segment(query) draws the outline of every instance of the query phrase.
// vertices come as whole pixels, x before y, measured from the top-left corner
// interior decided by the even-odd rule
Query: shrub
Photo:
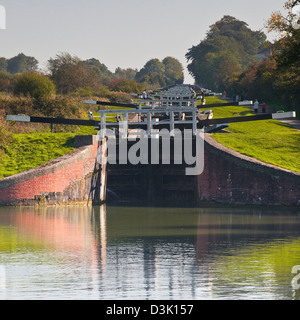
[[[133,80],[122,79],[111,82],[109,89],[110,88],[113,91],[119,91],[127,93],[141,93],[143,90],[144,89],[142,84],[140,84]]]
[[[110,101],[110,102],[115,103],[121,103],[126,104],[130,103],[131,99],[132,99],[130,95],[126,93],[122,92],[111,92],[108,97]]]
[[[3,123],[2,116],[0,118],[0,160],[2,160],[5,154],[5,152],[9,144],[11,143],[12,139],[12,135],[2,123]]]
[[[17,80],[15,85],[14,92],[17,95],[25,95],[25,96],[29,95],[36,99],[46,98],[54,95],[56,91],[54,83],[46,76],[36,73],[25,73],[20,75]]]

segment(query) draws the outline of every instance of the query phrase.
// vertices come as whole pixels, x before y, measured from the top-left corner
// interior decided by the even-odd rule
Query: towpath
[[[279,120],[282,122],[288,124],[294,128],[300,131],[300,120],[298,119],[292,119],[288,120]],[[272,109],[267,106],[266,112],[269,113],[274,113],[278,111],[273,109]],[[230,98],[227,98],[227,97],[224,99],[224,97],[222,98],[225,100],[228,102],[233,102],[235,101]],[[260,106],[261,108],[261,105]]]

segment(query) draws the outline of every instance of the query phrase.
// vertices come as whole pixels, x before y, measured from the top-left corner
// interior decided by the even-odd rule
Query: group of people
[[[259,111],[260,104],[259,103],[257,99],[256,99],[254,103],[254,112],[257,114]],[[243,101],[244,99],[243,94],[241,97],[237,94],[235,97],[235,101],[238,102],[241,100]],[[263,104],[261,106],[261,111],[262,113],[266,113],[266,104],[264,101]],[[224,91],[223,95],[223,97],[225,93],[226,94]]]
[[[254,112],[257,114],[259,111],[259,105],[260,107],[258,100],[256,99],[254,103]],[[266,104],[265,102],[261,105],[262,113],[266,113]]]

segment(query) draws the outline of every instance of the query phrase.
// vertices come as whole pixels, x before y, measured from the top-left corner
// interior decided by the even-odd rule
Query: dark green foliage
[[[183,68],[181,63],[177,59],[170,57],[166,57],[162,62],[158,59],[152,59],[148,61],[145,65],[136,75],[135,80],[140,83],[147,85],[155,85],[161,87],[168,85],[180,84],[183,83],[184,78],[183,73]]]
[[[262,32],[256,32],[249,29],[246,23],[230,16],[224,16],[221,20],[212,25],[209,30],[205,39],[199,44],[191,48],[186,55],[187,60],[189,61],[188,70],[194,77],[198,85],[215,90],[225,90],[228,86],[228,82],[235,74],[239,74],[245,70],[251,65],[259,61],[256,55],[265,43],[266,37]]]
[[[17,95],[23,94],[25,96],[29,95],[36,99],[46,98],[52,96],[56,91],[55,86],[51,80],[46,76],[36,73],[30,72],[32,73],[25,73],[21,75],[17,78],[14,90],[14,93]]]
[[[284,18],[280,12],[274,13],[268,21],[268,27],[270,31],[275,31],[281,33],[281,38],[273,44],[272,55],[266,59],[244,71],[237,79],[233,79],[229,89],[231,93],[236,92],[242,92],[253,99],[258,98],[261,102],[265,101],[283,109],[300,111],[300,29],[293,28],[292,23],[294,16],[292,12],[293,3],[289,1],[284,4],[289,13]],[[299,0],[294,3],[299,4]]]
[[[22,53],[20,53],[20,54],[8,60],[7,61],[7,72],[11,73],[13,74],[26,72],[31,71],[36,71],[38,66],[38,61],[33,57],[27,56]]]
[[[109,89],[113,91],[119,91],[131,94],[132,93],[140,93],[143,91],[143,87],[142,84],[140,84],[133,80],[121,79],[115,81],[110,84]]]

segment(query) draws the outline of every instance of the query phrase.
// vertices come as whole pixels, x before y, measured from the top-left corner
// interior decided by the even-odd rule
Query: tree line
[[[293,9],[300,4],[300,0],[288,0],[284,6],[288,12],[287,16],[283,16],[280,12],[276,12],[269,18],[265,27],[270,31],[274,31],[280,33],[280,39],[272,43],[266,40],[267,36],[264,32],[251,30],[246,23],[231,16],[225,16],[210,27],[205,39],[188,50],[186,56],[188,63],[188,69],[198,85],[220,92],[226,91],[231,96],[239,95],[251,99],[258,99],[274,105],[281,106],[300,111],[300,28],[295,27],[295,21],[298,17]]]
[[[152,59],[147,62],[141,70],[129,68],[123,69],[119,67],[112,73],[105,64],[94,58],[83,60],[68,53],[61,53],[48,60],[46,72],[40,72],[38,68],[38,61],[33,57],[27,56],[23,53],[20,54],[10,59],[0,58],[0,91],[4,91],[17,93],[21,93],[22,89],[19,82],[21,81],[24,87],[26,81],[28,82],[30,77],[35,79],[39,78],[41,82],[46,82],[45,78],[50,79],[55,87],[56,93],[61,94],[81,94],[85,95],[100,94],[109,91],[121,91],[129,93],[137,93],[142,92],[144,88],[150,89],[183,83],[184,79],[182,64],[175,58],[171,57],[167,57],[161,61],[158,59]],[[53,92],[53,88],[49,86],[49,94]],[[24,95],[32,92],[25,90]],[[31,75],[24,75],[31,72]]]

